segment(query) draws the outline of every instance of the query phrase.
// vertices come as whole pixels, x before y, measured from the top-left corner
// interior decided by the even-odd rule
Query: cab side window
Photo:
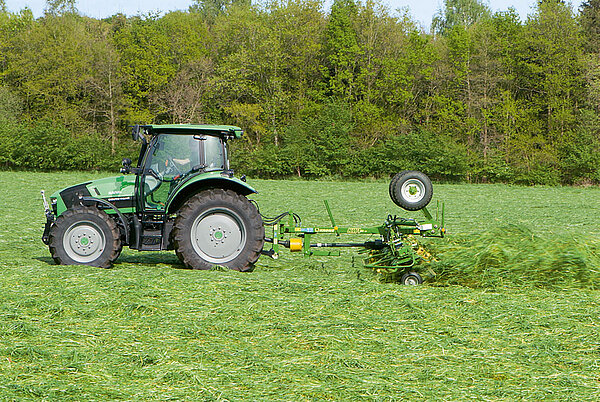
[[[205,158],[206,170],[222,170],[225,168],[224,165],[223,146],[221,140],[217,137],[210,136],[206,136],[206,140],[204,141],[205,153]]]

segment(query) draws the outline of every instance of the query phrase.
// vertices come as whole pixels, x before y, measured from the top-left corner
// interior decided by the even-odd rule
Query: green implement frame
[[[368,254],[364,261],[365,267],[388,272],[403,270],[407,270],[419,262],[421,258],[416,251],[417,246],[414,238],[418,236],[425,237],[444,237],[445,232],[444,221],[444,204],[438,201],[434,217],[427,208],[420,209],[424,216],[423,220],[410,219],[389,215],[382,225],[370,227],[341,227],[337,226],[328,202],[323,201],[332,226],[324,227],[302,226],[298,216],[292,211],[282,214],[273,221],[265,223],[266,231],[273,237],[266,237],[266,241],[273,243],[271,248],[263,253],[277,259],[282,247],[302,253],[305,257],[316,256],[337,256],[341,254],[339,248],[350,247],[361,248],[359,252]],[[364,242],[353,242],[313,243],[313,237],[320,234],[349,235],[365,235],[378,236],[377,239]]]

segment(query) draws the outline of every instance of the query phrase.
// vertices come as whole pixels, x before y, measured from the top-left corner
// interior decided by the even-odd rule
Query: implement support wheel
[[[424,282],[422,278],[418,273],[414,272],[409,272],[404,274],[403,274],[401,278],[401,282],[403,285],[407,285],[412,286],[420,285]]]

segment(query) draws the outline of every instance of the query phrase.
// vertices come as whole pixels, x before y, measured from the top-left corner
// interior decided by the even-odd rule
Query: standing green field
[[[600,310],[598,247],[600,236],[600,189],[594,188],[546,187],[531,188],[496,185],[434,185],[434,198],[446,201],[448,239],[430,241],[429,247],[441,261],[430,264],[429,284],[416,288],[383,282],[346,253],[342,257],[306,259],[285,253],[277,262],[262,256],[254,273],[184,270],[173,252],[143,253],[125,250],[112,269],[55,265],[40,239],[44,218],[38,192],[42,187],[49,191],[105,174],[0,172],[0,332],[0,399],[97,400],[179,399],[183,400],[412,399],[513,399],[599,400]],[[270,215],[292,209],[300,214],[305,223],[328,224],[322,200],[328,198],[338,224],[380,224],[388,213],[406,215],[387,196],[387,182],[321,182],[253,180],[262,213]]]

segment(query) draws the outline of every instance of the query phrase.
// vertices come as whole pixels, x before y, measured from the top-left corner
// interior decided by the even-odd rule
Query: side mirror
[[[132,162],[130,158],[124,158],[122,161],[122,166],[120,170],[120,173],[125,174],[131,173],[131,164]]]
[[[141,136],[140,131],[140,126],[136,124],[137,125],[132,126],[132,139],[135,141],[139,140]]]
[[[146,140],[143,134],[144,134],[145,130],[145,126],[141,126],[136,124],[137,125],[131,126],[132,128],[131,134],[134,141],[138,141],[139,140],[143,142],[144,143],[146,143]]]

